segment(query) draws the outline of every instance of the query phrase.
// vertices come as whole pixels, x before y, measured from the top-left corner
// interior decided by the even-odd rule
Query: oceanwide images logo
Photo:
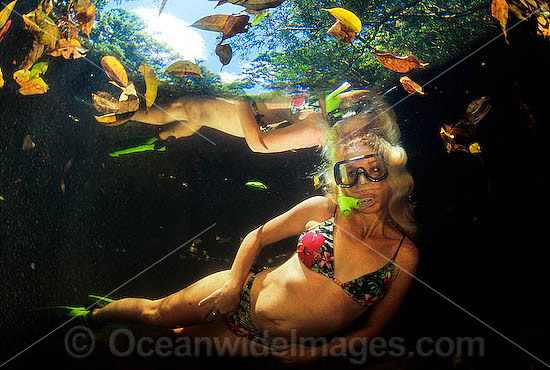
[[[160,358],[171,357],[199,357],[220,356],[243,357],[312,357],[316,358],[329,357],[345,357],[353,364],[364,364],[369,358],[414,356],[421,357],[449,357],[455,355],[462,357],[483,357],[485,353],[485,340],[480,337],[460,337],[456,338],[444,337],[435,338],[427,337],[419,338],[413,346],[407,346],[405,338],[399,337],[384,338],[376,337],[369,339],[356,337],[351,339],[341,338],[326,338],[298,337],[296,329],[291,330],[291,338],[278,337],[270,338],[265,331],[264,345],[241,337],[226,338],[194,337],[154,337],[141,336],[137,338],[129,329],[116,329],[109,335],[107,343],[110,352],[117,357],[127,357],[131,356],[146,357],[156,356]],[[75,326],[67,332],[64,343],[67,353],[74,358],[82,359],[92,355],[96,345],[95,334],[86,326]]]

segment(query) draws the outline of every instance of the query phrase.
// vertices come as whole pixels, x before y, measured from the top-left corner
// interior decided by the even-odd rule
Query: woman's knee
[[[166,320],[166,316],[169,310],[167,306],[166,299],[160,299],[156,300],[150,301],[143,306],[141,314],[144,321],[151,325],[163,326],[162,322]]]

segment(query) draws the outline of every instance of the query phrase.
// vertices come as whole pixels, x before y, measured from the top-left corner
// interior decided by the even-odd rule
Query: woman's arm
[[[332,203],[329,199],[318,196],[305,200],[283,214],[276,217],[249,233],[242,241],[230,270],[230,277],[226,284],[201,301],[198,305],[203,305],[214,301],[214,309],[222,315],[227,315],[235,310],[243,286],[251,268],[261,250],[264,246],[301,233],[305,228],[306,223],[312,220],[321,222],[330,217],[333,208]]]
[[[305,200],[286,212],[272,219],[263,225],[249,233],[243,240],[231,268],[231,273],[232,279],[237,286],[242,286],[246,277],[262,248],[266,245],[274,243],[292,236],[298,235],[305,230],[307,222],[312,220],[319,221],[324,221],[332,213],[332,208],[330,200],[321,196],[317,196]]]
[[[263,133],[260,129],[255,117],[255,113],[248,101],[237,101],[236,107],[246,142],[252,151],[262,153],[272,153],[312,147],[320,145],[324,131],[328,126],[321,113],[313,112],[303,112],[291,121],[291,125]]]

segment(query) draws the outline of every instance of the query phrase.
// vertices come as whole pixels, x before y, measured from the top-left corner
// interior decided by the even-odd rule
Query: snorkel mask
[[[334,125],[341,120],[349,118],[363,112],[369,112],[372,108],[372,102],[369,100],[360,100],[348,107],[342,108],[340,106],[344,97],[350,96],[354,93],[367,92],[366,90],[354,90],[346,91],[352,85],[346,81],[336,89],[330,93],[325,98],[325,103],[328,122],[331,128],[330,135],[330,140],[335,143],[338,139],[338,133]],[[353,160],[338,162],[336,160],[336,149],[333,145],[331,149],[331,157],[334,168],[335,178],[337,185],[337,198],[338,206],[342,215],[347,216],[351,215],[351,208],[359,209],[363,200],[344,195],[342,187],[350,187],[356,184],[357,177],[353,183],[342,181],[342,177],[337,175],[337,169]],[[378,178],[369,176],[369,171],[362,167],[360,173],[363,173],[370,181],[381,181],[387,176],[387,172],[383,177]]]

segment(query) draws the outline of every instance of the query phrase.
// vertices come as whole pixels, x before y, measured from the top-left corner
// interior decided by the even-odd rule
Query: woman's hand
[[[205,319],[208,321],[212,321],[220,317],[225,317],[235,312],[238,307],[241,293],[241,289],[237,286],[228,281],[220,288],[216,290],[208,296],[201,300],[198,304],[199,307],[210,306],[210,309],[206,310]]]

